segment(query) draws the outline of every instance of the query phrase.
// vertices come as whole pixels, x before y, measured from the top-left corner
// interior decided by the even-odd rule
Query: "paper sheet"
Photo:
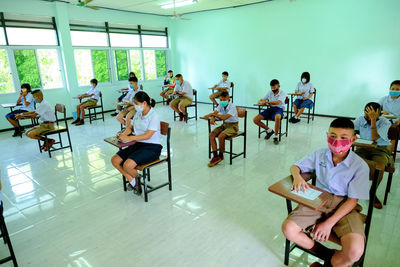
[[[315,200],[322,192],[311,188],[310,189],[306,189],[306,192],[302,191],[299,192],[291,191],[291,193],[304,198],[311,200]]]
[[[356,140],[356,143],[363,144],[373,144],[373,141],[372,140],[368,140],[359,138]]]

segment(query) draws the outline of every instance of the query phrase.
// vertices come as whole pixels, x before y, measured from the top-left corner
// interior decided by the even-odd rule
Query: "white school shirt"
[[[380,99],[379,103],[381,106],[383,111],[384,110],[385,110],[397,116],[397,118],[392,120],[395,121],[393,122],[400,120],[400,97],[396,99],[391,99],[393,98],[389,95]]]
[[[156,144],[161,144],[161,130],[159,117],[152,107],[145,116],[143,116],[141,111],[138,111],[133,118],[133,123],[132,123],[135,135],[140,135],[144,134],[149,130],[155,131],[151,138],[147,140],[142,140],[137,142]]]
[[[352,151],[350,151],[345,160],[334,166],[332,159],[332,153],[327,147],[316,151],[295,163],[296,166],[300,168],[302,174],[315,171],[317,179],[316,180],[316,186],[337,196],[346,196],[357,199],[369,199],[369,166],[364,160]]]
[[[36,109],[35,111],[38,115],[39,113],[40,118],[42,121],[51,122],[55,122],[56,120],[54,109],[50,107],[49,103],[45,100],[43,99],[42,101]]]
[[[285,106],[286,94],[285,92],[279,89],[279,92],[275,96],[271,89],[265,96],[264,99],[268,101],[276,101],[280,100],[281,102],[280,104],[276,105],[269,105],[272,107],[278,107],[283,109],[284,110],[285,110]]]
[[[136,94],[137,93],[142,90],[140,90],[140,88],[139,86],[136,92],[135,90],[130,88],[128,92],[123,99],[128,101],[133,102],[134,97]]]
[[[91,89],[89,91],[88,90],[86,94],[90,95],[92,94],[94,95],[89,98],[94,99],[98,101],[100,100],[100,92],[97,87],[97,86],[95,87],[91,87]]]
[[[32,94],[30,92],[25,96],[26,102],[24,100],[23,96],[20,96],[21,101],[22,105],[17,109],[19,110],[24,110],[28,112],[30,112],[34,111],[35,108],[34,107],[35,100]],[[26,106],[26,103],[27,102],[31,103],[27,106]]]
[[[378,133],[380,137],[376,142],[378,146],[389,146],[392,144],[391,143],[388,137],[388,133],[389,129],[391,126],[391,124],[389,120],[381,116],[376,122],[377,130]],[[368,140],[372,140],[371,135],[371,125],[367,123],[367,121],[364,116],[359,116],[354,122],[354,129],[359,131],[360,133],[360,138]]]
[[[217,82],[217,87],[221,87],[222,88],[226,87],[227,89],[228,94],[230,91],[231,86],[231,82],[228,80],[225,81],[225,83],[222,79],[218,84]]]
[[[184,92],[187,93],[183,96],[190,97],[188,98],[193,99],[193,91],[192,87],[189,82],[184,80],[182,84],[180,85],[176,84],[174,91],[177,92]]]
[[[225,115],[229,114],[232,116],[223,122],[230,123],[237,123],[238,121],[238,115],[236,107],[233,103],[229,101],[228,107],[227,105],[226,108],[224,108],[220,105],[218,105],[216,109],[220,115]]]
[[[304,84],[301,82],[300,81],[297,85],[295,90],[298,91],[304,91],[306,92],[302,95],[297,96],[297,99],[301,99],[309,96],[310,94],[315,92],[315,90],[311,82]]]

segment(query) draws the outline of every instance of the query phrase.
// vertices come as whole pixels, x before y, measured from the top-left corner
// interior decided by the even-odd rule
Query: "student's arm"
[[[40,115],[34,111],[31,112],[27,112],[16,114],[16,117],[17,119],[29,117],[27,118],[34,118]]]
[[[215,87],[215,89],[220,90],[222,90],[227,91],[228,89],[228,87]]]
[[[147,140],[151,138],[155,132],[154,130],[149,130],[144,133],[145,134],[130,136],[128,136],[125,132],[120,135],[119,138],[122,141],[140,141]]]
[[[218,113],[218,112],[216,109],[215,111],[204,116],[204,119],[207,119],[211,117],[215,117]]]
[[[376,122],[379,117],[378,111],[377,113],[372,107],[367,107],[366,112],[369,118],[370,118],[371,124],[371,140],[374,141],[378,140],[380,137],[379,133],[378,132],[377,126]]]
[[[26,98],[27,94],[22,94],[22,98],[24,99],[25,107],[28,107],[30,104],[31,103],[27,101]]]
[[[230,114],[223,115],[219,114],[218,114],[216,115],[215,116],[215,117],[225,121],[226,120],[230,118],[231,117],[233,116]]]
[[[266,104],[274,105],[278,105],[283,101],[279,100],[276,100],[278,101],[267,101]]]
[[[21,99],[22,95],[20,94],[17,100],[16,104],[19,105],[21,103]]]
[[[341,219],[352,211],[356,206],[358,202],[358,199],[352,198],[348,198],[335,212],[334,214],[324,221],[322,222],[317,224],[314,230],[314,232],[313,239],[319,241],[327,241],[330,235],[332,229],[340,219]]]
[[[304,97],[303,100],[306,100],[312,98],[312,97],[314,93],[310,93],[308,97]]]

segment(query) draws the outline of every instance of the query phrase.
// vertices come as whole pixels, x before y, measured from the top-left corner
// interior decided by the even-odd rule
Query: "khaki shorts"
[[[379,146],[375,148],[372,148],[362,147],[356,148],[355,153],[364,159],[382,163],[386,166],[393,166],[394,164],[393,158],[390,153],[386,146]]]
[[[136,110],[134,106],[132,110],[128,110],[129,107],[128,107],[124,109],[120,112],[121,115],[125,117],[126,116],[129,114],[133,115],[131,116],[134,117],[137,111]]]
[[[168,94],[172,94],[174,90],[174,88],[170,88],[163,90],[162,94],[163,93],[169,92],[168,93]]]
[[[171,101],[170,105],[176,108],[180,105],[185,108],[186,107],[191,105],[192,103],[192,99],[189,99],[191,98],[185,96],[181,96],[181,97],[175,99]]]
[[[97,105],[97,100],[93,99],[89,99],[85,101],[81,104],[85,104],[89,107],[93,107]]]
[[[317,210],[313,210],[302,205],[300,205],[289,214],[288,219],[296,223],[303,231],[308,232],[313,232],[315,225],[326,220],[328,218],[333,215],[333,214],[347,198],[335,195],[331,195],[331,198],[327,202],[321,209]],[[362,206],[358,205],[348,214],[338,221],[338,223],[331,230],[336,234],[338,238],[350,233],[354,233],[361,234],[365,239],[364,227],[365,215],[361,214]]]
[[[222,133],[228,136],[229,137],[233,136],[237,134],[239,129],[238,123],[222,123],[224,124],[220,126],[215,128],[212,132],[216,134],[217,136]]]
[[[34,128],[35,133],[38,135],[40,135],[46,132],[47,132],[51,131],[55,129],[54,124],[55,123],[40,123],[40,125],[38,127]]]

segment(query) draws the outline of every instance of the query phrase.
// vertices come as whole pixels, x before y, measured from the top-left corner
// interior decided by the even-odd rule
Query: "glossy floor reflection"
[[[172,164],[173,190],[161,189],[151,194],[148,204],[142,198],[122,190],[121,177],[109,162],[116,149],[102,140],[112,135],[120,128],[116,120],[106,113],[106,122],[99,121],[79,127],[70,127],[74,152],[56,151],[51,159],[45,154],[40,154],[36,143],[26,138],[11,138],[11,132],[0,133],[0,163],[6,221],[20,266],[235,266],[283,266],[284,239],[279,227],[286,216],[285,200],[267,191],[267,186],[288,175],[290,165],[296,160],[318,148],[326,146],[326,131],[331,119],[318,118],[308,125],[304,122],[290,126],[288,138],[283,137],[281,144],[275,147],[272,140],[257,139],[257,129],[251,122],[256,110],[249,110],[247,158],[235,158],[232,166],[225,162],[213,168],[207,168],[207,125],[206,121],[173,122],[172,111],[158,104],[157,111],[163,120],[171,123],[172,132],[171,141],[173,152]],[[374,212],[365,266],[395,266],[398,261],[395,253],[400,249],[400,233],[397,229],[400,222],[400,204],[399,177],[396,171],[388,206]],[[306,266],[315,260],[311,257],[299,252],[292,255],[290,266]],[[166,179],[166,165],[152,169],[152,180],[159,181]],[[199,114],[203,115],[211,110],[209,105],[199,105]],[[0,246],[0,257],[8,252],[5,246]],[[383,196],[384,185],[378,189],[378,196]],[[236,141],[235,148],[240,149],[243,141]]]

